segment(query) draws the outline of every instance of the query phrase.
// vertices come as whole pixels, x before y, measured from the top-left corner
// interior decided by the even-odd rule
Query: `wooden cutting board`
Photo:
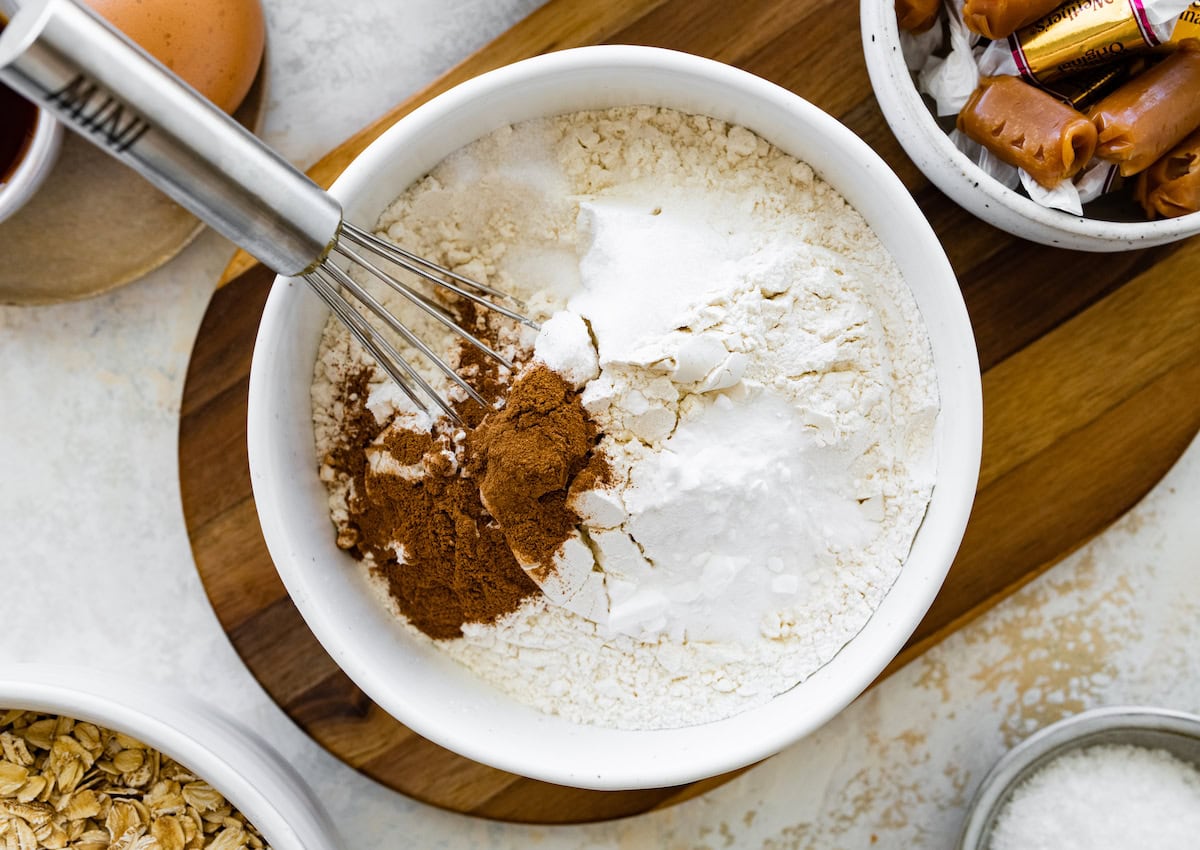
[[[984,375],[985,433],[979,490],[962,549],[939,597],[890,672],[945,637],[1088,540],[1132,506],[1165,473],[1200,427],[1200,240],[1113,256],[1074,253],[1022,242],[971,217],[930,186],[892,137],[871,93],[859,42],[857,4],[846,0],[636,0],[554,0],[421,93],[330,153],[310,173],[327,185],[355,155],[398,117],[451,85],[495,67],[546,51],[601,42],[648,44],[684,50],[736,65],[795,91],[840,119],[876,149],[902,177],[933,224],[959,277],[977,337]],[[307,629],[276,575],[260,533],[248,476],[245,431],[247,384],[253,341],[272,275],[239,258],[214,298],[196,342],[184,395],[180,436],[180,470],[185,514],[198,567],[219,619],[250,669],[292,719],[337,756],[385,785],[441,807],[501,819],[549,823],[578,822],[623,816],[669,805],[722,783],[728,776],[684,788],[604,794],[556,787],[492,770],[449,753],[406,730],[370,702],[331,661]]]

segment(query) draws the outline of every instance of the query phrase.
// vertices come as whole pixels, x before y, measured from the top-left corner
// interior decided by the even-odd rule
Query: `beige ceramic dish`
[[[73,133],[67,133],[56,166],[36,195],[0,227],[0,304],[36,305],[83,299],[129,284],[172,260],[204,230],[204,225],[131,170]],[[266,62],[265,58],[253,87],[234,117],[244,126],[258,133],[266,109]]]

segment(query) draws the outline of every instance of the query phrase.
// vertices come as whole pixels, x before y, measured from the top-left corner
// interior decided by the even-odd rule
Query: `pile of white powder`
[[[888,254],[858,214],[808,168],[742,128],[663,109],[631,108],[568,115],[502,129],[454,154],[396,201],[379,223],[390,239],[517,296],[543,325],[535,356],[582,389],[583,406],[604,434],[600,447],[613,466],[613,482],[574,501],[582,527],[558,554],[557,582],[494,625],[466,625],[463,638],[436,644],[472,671],[523,702],[577,721],[628,728],[676,727],[728,717],[790,688],[826,663],[864,626],[902,567],[931,495],[938,400],[928,339],[913,299]],[[319,457],[336,444],[341,422],[336,386],[348,372],[370,362],[333,321],[325,333],[313,391]],[[413,422],[402,396],[379,379],[369,406],[382,425],[402,413],[394,428]],[[455,351],[454,337],[394,301],[389,302],[437,351]],[[344,525],[347,482],[329,474],[333,520]],[[527,351],[535,340],[509,324],[500,336],[507,352]],[[455,395],[432,368],[427,379]]]
[[[987,850],[1126,850],[1143,847],[1159,850],[1192,850],[1200,845],[1200,769],[1164,751],[1125,745],[1104,745],[1073,751],[1054,759],[1017,787],[996,820]]]

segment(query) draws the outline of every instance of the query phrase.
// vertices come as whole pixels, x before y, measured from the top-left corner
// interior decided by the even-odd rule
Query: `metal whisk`
[[[429,411],[422,394],[454,421],[461,422],[450,401],[437,393],[389,340],[342,292],[349,295],[484,407],[486,400],[349,273],[350,266],[362,269],[505,368],[514,369],[510,361],[460,325],[442,304],[384,269],[389,263],[483,308],[537,329],[536,323],[496,300],[521,306],[503,293],[420,257],[344,220],[341,204],[86,7],[71,0],[27,0],[0,34],[0,80],[32,101],[53,111],[58,119],[144,176],[171,198],[282,276],[302,277],[419,409]]]
[[[410,384],[410,379],[456,423],[463,423],[448,400],[439,395],[382,334],[338,292],[338,284],[351,294],[405,341],[436,365],[449,379],[485,408],[490,404],[435,352],[344,270],[327,258],[315,269],[302,276],[420,410],[429,412]],[[521,314],[478,295],[471,288],[497,298],[512,298],[499,291],[469,279],[414,254],[348,222],[342,222],[339,236],[331,251],[366,270],[461,338],[512,372],[515,367],[510,361],[460,325],[446,309],[419,291],[381,269],[367,254],[386,260],[475,304],[536,329],[538,325]]]

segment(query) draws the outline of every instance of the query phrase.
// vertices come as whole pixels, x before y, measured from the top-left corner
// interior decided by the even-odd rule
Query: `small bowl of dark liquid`
[[[50,115],[9,88],[0,83],[0,222],[10,216],[28,201],[49,174],[61,145],[62,127]],[[4,29],[5,19],[0,8],[0,30]]]
[[[0,115],[4,118],[0,125],[0,184],[7,183],[27,152],[32,142],[38,119],[37,107],[0,83]]]

